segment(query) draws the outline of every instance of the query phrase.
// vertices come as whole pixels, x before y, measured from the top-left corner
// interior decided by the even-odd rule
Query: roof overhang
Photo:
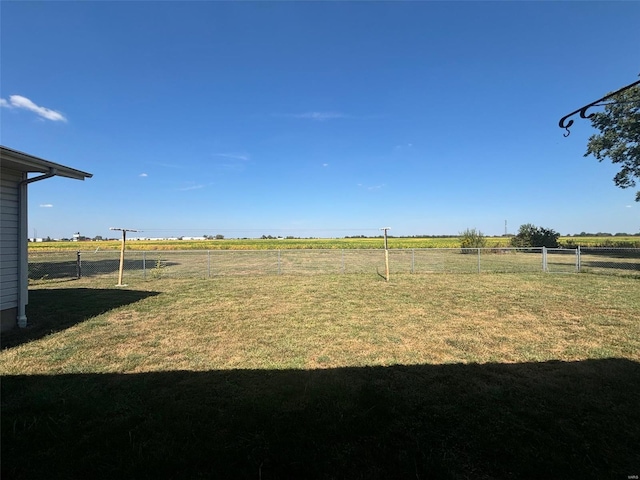
[[[55,172],[55,175],[74,179],[83,180],[86,178],[92,178],[92,174],[75,169],[59,164],[0,145],[0,167],[17,171],[31,173],[48,173]]]

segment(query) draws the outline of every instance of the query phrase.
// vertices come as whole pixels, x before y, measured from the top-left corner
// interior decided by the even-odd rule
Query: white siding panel
[[[0,283],[4,283],[6,278],[10,278],[10,274],[16,270],[18,265],[17,261],[7,260],[9,261],[3,261],[0,265],[0,273],[2,280]]]
[[[2,310],[18,306],[18,238],[19,216],[18,200],[19,196],[18,185],[23,178],[21,173],[5,169],[0,172],[0,286],[0,305]]]
[[[17,230],[12,228],[13,229],[7,229],[0,234],[0,245],[2,245],[3,250],[2,255],[4,259],[4,254],[14,253],[12,254],[17,255],[17,251],[15,252],[3,251],[8,248],[16,249],[18,244],[17,239]]]
[[[0,217],[0,233],[1,235],[3,230],[5,234],[10,234],[5,230],[12,229],[17,233],[18,225],[17,227],[18,216],[16,215],[7,214]]]
[[[0,304],[0,310],[3,310],[16,307],[17,303],[18,293],[18,289],[16,285],[15,287],[11,288],[7,288],[5,293],[5,289],[3,288],[2,302]]]

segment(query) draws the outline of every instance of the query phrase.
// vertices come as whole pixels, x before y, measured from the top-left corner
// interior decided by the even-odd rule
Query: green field
[[[232,239],[196,241],[188,240],[166,240],[162,241],[134,240],[127,241],[126,247],[130,250],[266,250],[289,249],[360,249],[383,248],[383,238],[336,238],[334,239]],[[29,250],[34,252],[47,251],[86,250],[118,250],[121,246],[121,241],[53,242],[29,243]],[[592,246],[640,248],[640,237],[635,236],[621,237],[559,237],[560,244],[564,246]],[[390,249],[409,248],[460,248],[460,241],[458,237],[401,238],[389,237],[388,242]],[[503,237],[487,237],[487,247],[509,247],[509,238]]]
[[[592,275],[529,274],[395,275],[388,284],[375,274],[304,276],[235,276],[200,281],[172,279],[137,281],[135,287],[115,289],[111,280],[94,278],[60,282],[43,282],[30,289],[29,328],[4,335],[0,361],[2,379],[2,478],[519,478],[626,478],[640,471],[640,414],[636,393],[640,383],[640,298],[637,278]]]

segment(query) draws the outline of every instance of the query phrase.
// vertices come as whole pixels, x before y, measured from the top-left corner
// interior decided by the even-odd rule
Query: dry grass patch
[[[110,289],[105,283],[93,299],[89,288],[76,304],[68,305],[65,315],[79,314],[90,302],[105,302],[96,309],[104,312],[26,344],[3,350],[1,372],[15,374],[81,372],[131,372],[181,370],[320,368],[372,365],[515,362],[617,357],[638,360],[640,303],[637,280],[585,275],[412,275],[397,276],[388,284],[374,277],[345,275],[322,277],[233,277],[197,282],[166,279],[142,282],[130,287],[136,301],[109,310],[109,303],[128,291]],[[52,305],[39,303],[39,293],[55,305],[60,299],[70,302],[89,282],[84,281],[43,284],[34,288],[29,314],[36,330],[45,320]]]

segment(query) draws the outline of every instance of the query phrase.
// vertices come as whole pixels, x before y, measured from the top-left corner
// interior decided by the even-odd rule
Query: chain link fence
[[[384,249],[347,249],[339,250],[297,249],[288,250],[126,251],[123,267],[125,278],[152,279],[167,277],[180,278],[208,278],[232,275],[294,275],[378,273],[383,275],[385,271]],[[424,249],[389,249],[390,274],[407,273],[423,274],[430,273],[473,273],[492,272],[505,273],[534,272],[567,273],[587,272],[603,274],[640,275],[640,249],[601,248],[554,249],[540,248],[428,248]],[[29,279],[44,280],[89,277],[118,278],[120,263],[120,251],[108,251],[80,252],[45,252],[29,253]]]

